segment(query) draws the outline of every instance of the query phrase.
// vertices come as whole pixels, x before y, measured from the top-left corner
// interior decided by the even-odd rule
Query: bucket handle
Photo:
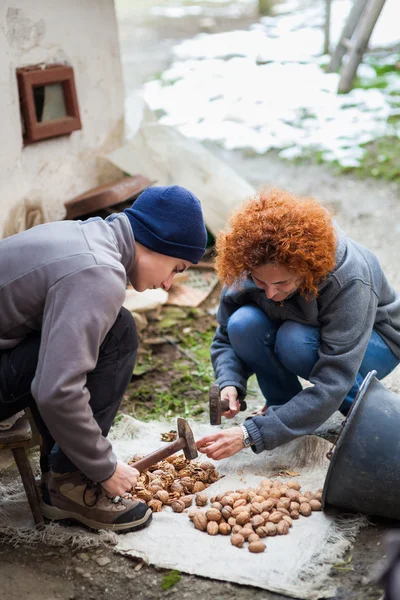
[[[333,456],[333,452],[341,435],[343,430],[346,425],[351,414],[361,394],[363,395],[365,390],[369,385],[372,379],[372,378],[376,376],[377,372],[376,370],[371,370],[364,379],[358,391],[354,400],[351,405],[350,409],[346,417],[343,421],[341,425],[340,429],[332,445],[331,449],[327,452],[326,456],[330,461]]]

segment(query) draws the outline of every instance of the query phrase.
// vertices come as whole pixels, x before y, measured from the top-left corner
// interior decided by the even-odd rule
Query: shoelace
[[[83,496],[83,500],[85,505],[89,508],[93,508],[97,503],[103,491],[106,493],[103,489],[100,483],[91,481],[86,477],[82,475],[83,478],[86,484]],[[107,493],[107,497],[115,504],[124,502],[121,496],[110,497]],[[95,493],[93,497],[92,502],[87,502],[86,495],[88,491]]]

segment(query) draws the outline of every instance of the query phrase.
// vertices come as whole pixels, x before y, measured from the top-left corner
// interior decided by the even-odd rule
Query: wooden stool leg
[[[40,497],[29,461],[27,456],[26,449],[22,447],[12,449],[13,455],[21,476],[24,487],[34,520],[36,524],[44,523],[44,520],[40,506]]]

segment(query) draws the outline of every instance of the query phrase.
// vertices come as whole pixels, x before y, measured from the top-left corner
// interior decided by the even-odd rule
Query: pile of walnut
[[[264,479],[258,488],[252,488],[223,492],[210,499],[211,507],[206,511],[190,510],[189,517],[197,530],[206,532],[210,535],[231,535],[231,544],[241,549],[245,542],[248,541],[248,551],[256,553],[264,552],[266,545],[261,539],[271,536],[288,534],[294,520],[298,519],[302,516],[309,517],[313,511],[321,511],[322,489],[315,493],[307,492],[302,493],[300,484],[294,481],[285,481]],[[204,494],[197,494],[196,499],[197,506],[203,506],[203,498]]]
[[[132,494],[124,495],[130,498],[136,498],[146,502],[153,512],[160,512],[164,504],[170,506],[174,512],[181,512],[192,505],[194,494],[197,494],[196,503],[203,502],[202,507],[208,502],[207,496],[200,493],[211,484],[219,480],[220,476],[215,469],[214,465],[206,462],[198,463],[186,460],[183,455],[174,455],[142,472],[138,479],[136,487],[132,490]],[[142,457],[136,456],[130,461],[130,465]]]

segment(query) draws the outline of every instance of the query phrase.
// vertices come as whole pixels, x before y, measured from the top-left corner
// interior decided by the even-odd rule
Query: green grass
[[[150,368],[143,377],[135,377],[127,391],[128,397],[124,405],[124,410],[141,420],[148,420],[173,417],[179,415],[185,417],[194,416],[203,412],[208,396],[209,387],[214,382],[214,376],[210,358],[210,348],[216,325],[212,322],[202,333],[196,330],[196,317],[198,313],[197,309],[190,309],[187,314],[185,319],[176,320],[167,314],[161,322],[165,325],[169,322],[169,326],[161,330],[163,335],[170,337],[178,341],[178,346],[187,352],[193,360],[183,354],[171,363],[164,364],[160,357],[154,357],[151,351],[142,360],[142,364],[135,368],[134,374],[143,372]],[[192,331],[182,332],[190,327]]]
[[[161,583],[161,587],[163,591],[167,591],[168,590],[177,584],[181,579],[181,575],[179,571],[175,570],[173,570],[166,574],[163,578]]]

